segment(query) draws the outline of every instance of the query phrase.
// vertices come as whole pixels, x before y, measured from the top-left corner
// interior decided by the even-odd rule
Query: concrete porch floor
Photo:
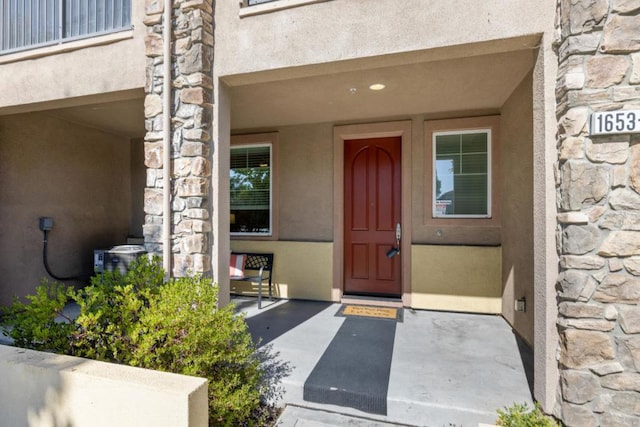
[[[303,388],[306,380],[346,318],[335,316],[341,304],[312,301],[279,300],[274,302],[263,301],[263,308],[258,311],[256,298],[234,297],[233,301],[237,306],[237,310],[246,313],[247,322],[254,338],[260,338],[262,346],[270,346],[273,353],[290,364],[291,372],[283,381],[285,392],[283,403],[288,405],[279,422],[279,426],[386,425],[390,423],[413,426],[476,426],[480,423],[493,424],[497,417],[496,410],[517,403],[533,404],[530,388],[532,381],[532,350],[518,338],[504,319],[499,316],[427,311],[404,309],[404,321],[397,324],[387,396],[387,416],[381,416],[346,407],[303,401]]]

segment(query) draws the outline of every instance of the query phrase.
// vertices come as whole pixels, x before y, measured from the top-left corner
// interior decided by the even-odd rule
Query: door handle
[[[392,258],[395,256],[400,254],[400,243],[402,235],[401,223],[397,223],[396,226],[395,234],[396,240],[396,245],[391,248],[386,254],[387,258]]]

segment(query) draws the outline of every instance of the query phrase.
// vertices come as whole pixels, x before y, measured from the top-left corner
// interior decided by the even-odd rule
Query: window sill
[[[234,234],[230,234],[230,240],[232,241],[236,240],[241,241],[243,240],[248,241],[274,241],[278,240],[277,236],[273,235],[248,235]]]
[[[435,220],[448,219],[492,219],[492,215],[432,215],[431,218]]]
[[[123,40],[132,39],[135,31],[131,28],[126,30],[97,36],[89,37],[71,41],[59,43],[29,50],[25,50],[0,56],[0,64],[6,64],[21,61],[34,59],[82,49],[89,47],[104,45],[118,42]]]
[[[291,8],[317,3],[325,2],[331,0],[279,0],[277,1],[271,2],[258,5],[241,7],[239,14],[240,18],[269,13]]]

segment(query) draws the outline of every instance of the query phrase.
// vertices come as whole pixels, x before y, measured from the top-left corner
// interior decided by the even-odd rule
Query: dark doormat
[[[303,399],[307,401],[355,408],[365,412],[382,415],[387,415],[387,394],[396,327],[396,321],[372,318],[347,317],[328,347],[316,365],[304,384]]]

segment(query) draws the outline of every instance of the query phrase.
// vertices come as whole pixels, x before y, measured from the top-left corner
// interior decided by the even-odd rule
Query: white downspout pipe
[[[163,132],[163,231],[162,235],[163,255],[163,266],[165,273],[165,278],[172,277],[171,248],[171,135],[171,91],[172,75],[171,52],[172,16],[172,0],[164,0],[163,31]]]

